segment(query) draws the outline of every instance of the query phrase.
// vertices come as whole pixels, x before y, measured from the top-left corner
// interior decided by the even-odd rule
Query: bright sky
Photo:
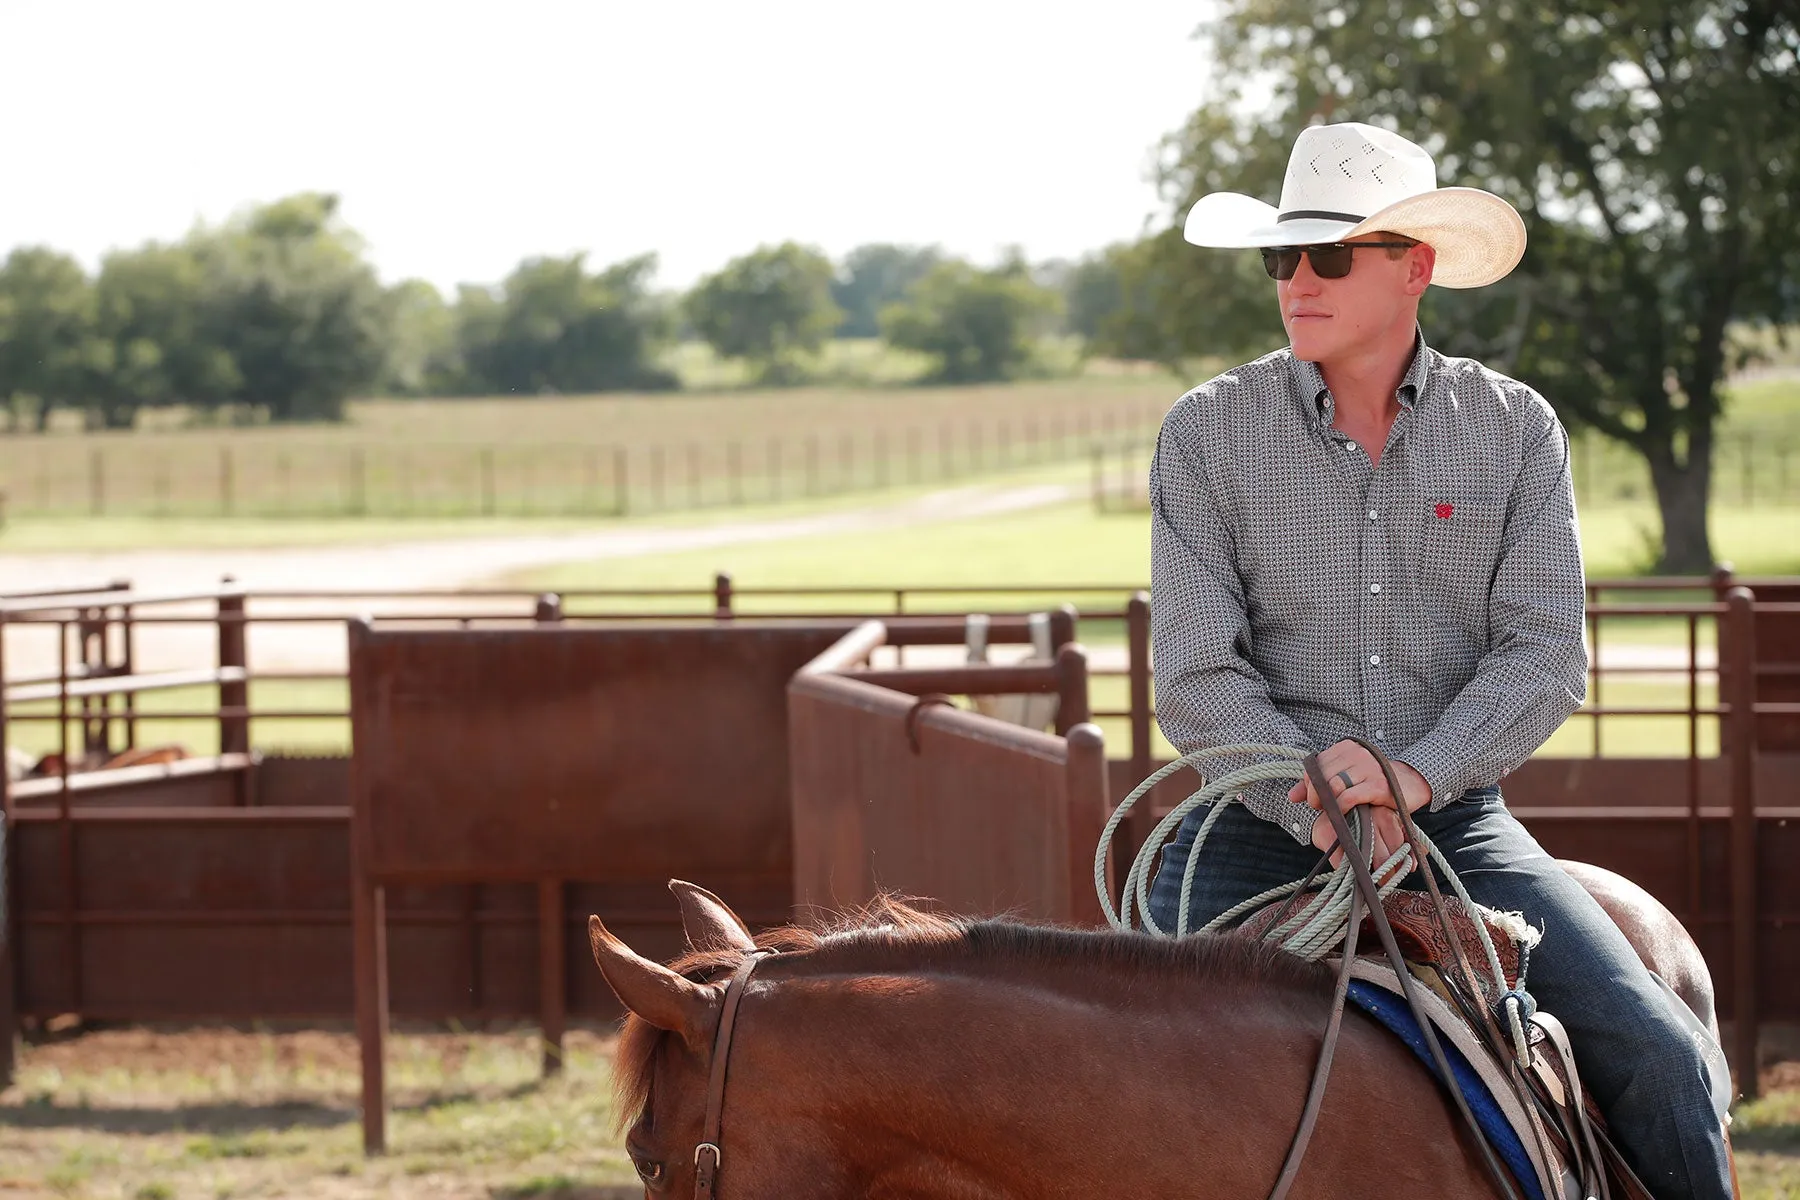
[[[790,0],[455,3],[406,0],[80,3],[75,0],[0,0],[0,249],[43,243],[74,254],[92,269],[109,249],[180,237],[196,220],[217,221],[250,204],[306,189],[336,191],[385,281],[420,275],[447,290],[459,281],[495,282],[527,255],[587,250],[595,266],[652,249],[661,255],[660,285],[679,288],[761,243],[801,239],[837,257],[861,242],[933,243],[985,262],[1011,242],[1035,259],[1075,255],[1136,234],[1161,209],[1147,173],[1158,137],[1176,128],[1204,94],[1203,53],[1190,36],[1209,0],[1132,0],[1059,4],[1008,0]]]

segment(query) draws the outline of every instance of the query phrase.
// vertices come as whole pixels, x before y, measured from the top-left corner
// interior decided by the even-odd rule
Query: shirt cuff
[[[1291,801],[1286,797],[1293,783],[1286,780],[1274,780],[1247,789],[1243,792],[1246,807],[1257,817],[1272,822],[1303,846],[1311,848],[1313,827],[1320,812],[1303,803]]]
[[[1428,736],[1394,757],[1396,761],[1404,762],[1418,772],[1432,790],[1428,811],[1435,813],[1462,796],[1469,786],[1465,756],[1457,754],[1448,746]]]

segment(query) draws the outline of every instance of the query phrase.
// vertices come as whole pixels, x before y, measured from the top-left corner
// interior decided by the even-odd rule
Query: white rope
[[[1158,937],[1186,937],[1193,882],[1201,851],[1219,817],[1231,803],[1241,803],[1244,787],[1269,780],[1304,780],[1306,751],[1269,744],[1238,744],[1191,752],[1159,769],[1132,790],[1106,823],[1095,854],[1095,886],[1107,922],[1118,931],[1140,928]],[[1163,817],[1147,837],[1120,882],[1119,904],[1115,909],[1106,881],[1114,835],[1133,807],[1158,784],[1184,767],[1197,767],[1208,760],[1249,754],[1268,759],[1227,773],[1203,785]],[[1354,869],[1347,855],[1338,867],[1316,879],[1317,889],[1295,912],[1260,936],[1307,960],[1317,961],[1343,943],[1355,880]],[[1498,955],[1478,908],[1439,849],[1421,830],[1418,838],[1431,863],[1439,869],[1473,923],[1493,981],[1493,995],[1501,997],[1515,1051],[1522,1065],[1530,1060],[1519,999],[1508,989]],[[1182,876],[1175,930],[1163,930],[1150,915],[1150,894],[1163,844],[1191,813],[1205,805],[1212,805],[1196,832]],[[1300,879],[1270,889],[1238,904],[1209,921],[1199,932],[1216,933],[1273,901],[1294,895],[1305,881]],[[1382,897],[1392,892],[1415,867],[1413,846],[1404,844],[1372,871]],[[1350,824],[1355,850],[1369,856],[1370,823],[1367,812],[1357,812]]]

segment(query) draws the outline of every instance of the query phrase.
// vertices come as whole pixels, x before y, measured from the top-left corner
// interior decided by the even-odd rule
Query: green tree
[[[911,286],[905,300],[883,311],[880,324],[885,337],[893,346],[934,355],[939,362],[932,376],[939,381],[960,383],[1014,378],[1032,359],[1034,326],[1058,309],[1057,295],[1033,281],[1025,264],[1015,258],[994,269],[984,271],[962,261],[942,262]]]
[[[1118,306],[1097,319],[1090,350],[1113,357],[1162,363],[1178,373],[1194,358],[1220,358],[1237,361],[1261,355],[1285,338],[1269,279],[1253,253],[1200,252],[1184,241],[1178,227],[1108,251],[1117,276]]]
[[[836,332],[839,337],[862,338],[879,336],[879,317],[882,309],[902,299],[908,288],[941,260],[942,256],[936,247],[918,247],[879,243],[858,246],[848,253],[831,286],[832,299],[843,312],[843,318]]]
[[[1648,463],[1663,523],[1662,570],[1698,571],[1713,563],[1706,518],[1722,383],[1732,365],[1729,322],[1791,319],[1800,234],[1800,18],[1787,0],[1580,0],[1564,5],[1472,4],[1459,0],[1227,0],[1224,17],[1204,30],[1216,62],[1219,90],[1170,141],[1167,184],[1180,212],[1200,194],[1223,187],[1274,199],[1293,135],[1311,119],[1360,119],[1387,125],[1434,150],[1442,182],[1484,187],[1509,198],[1525,216],[1533,240],[1522,266],[1507,283],[1469,296],[1433,290],[1429,329],[1445,349],[1473,353],[1537,386],[1571,423],[1590,426],[1634,448]],[[1234,319],[1235,290],[1219,288],[1215,304],[1162,312],[1160,320],[1180,327],[1165,340],[1196,344],[1211,321]],[[1190,252],[1179,271],[1212,272],[1219,252]]]
[[[497,290],[464,288],[458,303],[458,337],[469,384],[474,390],[531,394],[663,389],[675,386],[675,377],[653,361],[670,336],[670,318],[665,305],[648,290],[657,260],[650,254],[620,262],[597,273],[587,272],[582,254],[563,258],[533,258],[522,263]]]
[[[36,431],[45,431],[54,408],[84,406],[99,376],[110,367],[107,345],[97,332],[94,287],[82,267],[69,256],[40,246],[15,249],[0,267],[0,401],[12,408],[14,429],[21,424],[28,410],[34,414]]]
[[[98,329],[109,348],[110,368],[96,381],[92,402],[107,427],[129,426],[139,409],[185,404],[208,410],[236,397],[243,381],[230,354],[206,336],[206,272],[193,244],[148,244],[136,250],[116,252],[106,257],[95,285]]]
[[[463,389],[462,364],[458,344],[458,315],[431,283],[420,279],[407,279],[387,289],[383,298],[387,311],[388,340],[378,390],[389,395],[414,396],[453,394]]]
[[[721,356],[746,358],[755,366],[760,381],[773,384],[794,382],[801,377],[800,354],[816,352],[843,318],[830,293],[834,271],[829,259],[817,251],[788,241],[778,246],[764,247],[728,263],[720,272],[702,279],[687,295],[683,309],[694,328]]]
[[[361,239],[340,220],[336,196],[306,192],[261,207],[215,231],[199,231],[189,240],[206,273],[203,339],[230,357],[240,377],[233,400],[276,421],[341,421],[348,396],[374,385],[384,368],[389,334],[383,290],[365,257]]]

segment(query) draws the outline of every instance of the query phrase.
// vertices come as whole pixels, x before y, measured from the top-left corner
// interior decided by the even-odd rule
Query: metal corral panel
[[[1093,847],[1104,819],[1104,765],[1097,730],[1088,725],[1071,732],[1070,741],[943,706],[917,706],[912,698],[827,673],[798,676],[788,690],[792,742],[796,905],[835,909],[865,903],[883,889],[932,898],[948,911],[1091,922],[1099,917],[1091,883]],[[1090,755],[1093,762],[1071,769],[1071,756]]]
[[[367,822],[367,869],[374,878],[589,879],[787,874],[791,870],[785,684],[794,671],[840,636],[845,627],[743,624],[732,627],[547,627],[510,630],[378,630],[352,625],[353,767],[358,819]]]

